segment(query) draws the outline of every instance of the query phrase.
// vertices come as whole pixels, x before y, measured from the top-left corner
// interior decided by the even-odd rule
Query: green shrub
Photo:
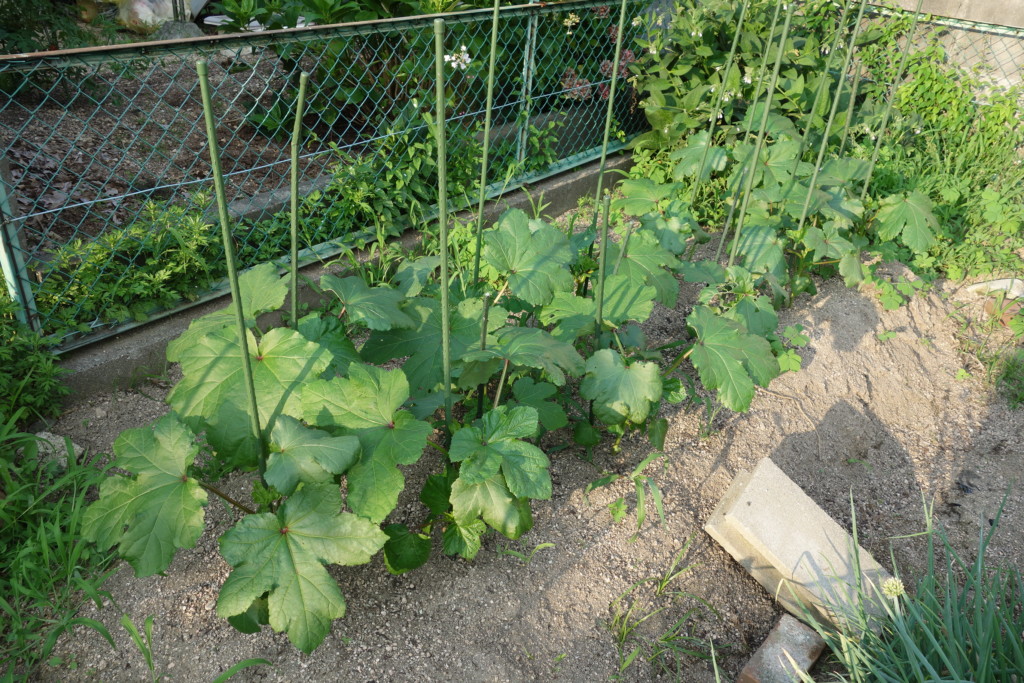
[[[68,388],[59,380],[64,371],[57,366],[56,358],[50,349],[54,342],[43,338],[18,321],[16,314],[16,305],[4,295],[0,295],[0,416],[20,413],[26,421],[58,414],[60,407],[60,398],[68,393]]]

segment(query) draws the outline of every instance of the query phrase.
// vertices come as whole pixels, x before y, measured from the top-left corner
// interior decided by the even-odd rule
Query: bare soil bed
[[[196,548],[178,554],[166,577],[135,578],[126,566],[106,583],[114,603],[81,612],[108,625],[120,647],[115,651],[93,631],[81,628],[61,638],[56,651],[66,663],[39,672],[44,681],[136,681],[148,679],[144,661],[117,622],[125,612],[138,624],[154,614],[154,659],[158,670],[179,681],[209,681],[239,660],[260,656],[275,664],[244,671],[236,681],[443,681],[605,680],[619,673],[619,655],[610,625],[616,598],[645,577],[664,575],[690,536],[694,542],[679,566],[697,563],[658,597],[648,584],[622,599],[622,609],[639,600],[634,618],[665,607],[635,630],[625,653],[646,642],[644,651],[621,676],[625,680],[714,681],[710,663],[688,656],[663,669],[649,645],[692,608],[698,608],[681,631],[714,646],[726,679],[732,680],[781,612],[774,600],[701,529],[735,475],[769,456],[825,510],[849,530],[853,497],[862,544],[891,571],[893,560],[908,586],[924,571],[924,540],[895,538],[924,529],[923,503],[934,503],[935,522],[946,529],[955,547],[972,557],[980,532],[987,531],[1009,489],[1001,522],[989,551],[992,564],[1024,566],[1024,497],[1018,484],[1024,452],[1024,411],[1011,412],[986,384],[979,361],[962,351],[966,320],[981,320],[981,301],[957,286],[942,283],[897,311],[883,311],[875,298],[832,281],[782,314],[782,325],[801,323],[810,339],[800,372],[784,374],[756,397],[749,414],[720,414],[711,437],[700,438],[702,414],[670,407],[666,459],[646,470],[665,494],[665,525],[650,517],[633,542],[635,497],[626,479],[584,496],[587,485],[606,472],[627,473],[651,451],[643,439],[626,439],[619,454],[603,443],[590,463],[571,447],[552,454],[553,499],[535,504],[535,528],[516,544],[491,534],[474,563],[437,555],[422,569],[396,578],[387,573],[379,556],[367,566],[331,569],[348,600],[348,612],[314,654],[301,655],[281,633],[240,634],[215,615],[216,597],[230,567],[218,555],[216,539],[233,522],[233,513],[213,500],[207,511],[208,529]],[[169,383],[157,379],[120,392],[90,396],[75,403],[51,430],[93,451],[107,452],[120,430],[143,425],[168,409],[161,401]],[[697,287],[686,284],[677,310],[659,310],[645,328],[653,345],[679,338]],[[414,522],[423,517],[416,496],[425,477],[441,467],[431,452],[405,472],[409,486],[392,519]],[[621,524],[612,523],[606,504],[623,495],[631,512]],[[246,497],[253,479],[239,476],[224,483],[230,495]],[[540,543],[553,543],[526,562],[502,551],[509,547],[527,554]],[[555,433],[548,446],[571,440],[566,433]]]

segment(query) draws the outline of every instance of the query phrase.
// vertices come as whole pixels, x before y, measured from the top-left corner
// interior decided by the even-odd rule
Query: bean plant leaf
[[[422,454],[427,438],[433,431],[428,423],[416,419],[407,411],[399,409],[409,397],[409,385],[401,369],[389,370],[352,363],[349,369],[349,377],[317,381],[307,384],[302,393],[303,414],[308,422],[325,427],[338,427],[358,437],[362,450],[360,457],[347,473],[349,507],[358,514],[375,522],[381,522],[396,506],[399,493],[404,489],[404,478],[397,466],[415,463]]]
[[[574,283],[568,267],[573,258],[568,239],[561,231],[547,224],[539,223],[531,224],[526,214],[520,210],[510,210],[500,218],[496,227],[484,232],[483,259],[500,273],[507,274],[509,290],[516,296],[533,305],[542,305],[548,303],[556,291],[570,291]]]
[[[542,426],[549,431],[561,428],[568,424],[568,418],[563,407],[556,402],[549,399],[557,394],[557,387],[547,382],[535,382],[531,377],[522,377],[513,384],[512,391],[516,402],[521,405],[533,407],[537,412],[539,420]]]
[[[705,181],[709,179],[713,171],[721,171],[726,168],[728,161],[728,154],[724,148],[716,146],[708,146],[709,132],[701,131],[689,137],[685,147],[670,153],[669,158],[678,162],[673,170],[673,176],[678,180],[688,177],[697,176],[699,181]]]
[[[285,495],[291,495],[299,483],[327,483],[333,481],[334,475],[343,474],[357,460],[360,448],[359,438],[350,435],[334,437],[323,431],[303,426],[301,422],[289,416],[281,416],[276,422],[268,438],[269,454],[265,476],[266,482]]]
[[[558,386],[565,385],[566,373],[571,376],[579,376],[583,371],[584,362],[582,358],[570,344],[557,340],[549,333],[538,328],[508,327],[495,334],[495,342],[486,349],[473,351],[463,354],[462,359],[468,361],[486,361],[492,359],[507,361],[513,366],[537,368],[544,371],[554,384]]]
[[[421,396],[440,387],[443,381],[441,311],[439,302],[434,299],[417,298],[408,300],[403,309],[416,321],[409,329],[390,330],[387,334],[373,332],[359,353],[369,362],[378,363],[397,358],[408,357],[403,367],[414,395]],[[481,334],[483,304],[481,299],[466,299],[452,309],[451,321],[451,359],[458,359],[466,352],[479,346]],[[488,328],[493,331],[504,325],[508,315],[502,307],[492,306],[489,311]]]
[[[405,298],[401,292],[386,286],[368,287],[361,277],[353,276],[341,278],[327,273],[321,279],[322,288],[335,294],[341,302],[343,314],[350,322],[362,324],[372,330],[386,330],[413,327],[415,322],[398,307]]]
[[[658,365],[648,362],[636,362],[627,366],[621,355],[612,349],[603,349],[598,351],[586,362],[586,374],[580,388],[580,395],[593,402],[594,414],[603,422],[612,426],[625,423],[641,424],[649,417],[652,405],[662,397],[662,383]]]
[[[454,435],[449,453],[451,461],[462,463],[458,479],[468,484],[479,484],[501,472],[510,492],[517,498],[549,499],[551,494],[551,480],[548,472],[549,462],[547,456],[537,447],[521,439],[535,437],[538,430],[538,414],[534,408],[527,406],[501,406],[490,411],[471,425],[463,428]]]
[[[115,465],[131,472],[134,478],[110,477],[100,486],[100,498],[88,507],[84,515],[83,536],[105,550],[118,542],[119,552],[133,567],[137,576],[147,576],[161,572],[169,566],[177,549],[193,546],[204,529],[204,508],[208,496],[196,480],[188,476],[188,470],[199,450],[193,433],[171,413],[157,421],[150,427],[124,431],[114,442]]]
[[[249,404],[241,360],[241,349],[235,329],[225,328],[201,338],[180,362],[184,377],[173,389],[167,399],[171,406],[195,432],[205,431],[208,442],[223,458],[241,467],[255,467],[259,446],[248,419]],[[274,328],[257,343],[251,331],[247,331],[248,348],[261,426],[264,430],[272,430],[277,417],[282,414],[301,417],[302,407],[297,388],[305,381],[320,376],[333,360],[329,351],[290,328]]]
[[[705,388],[717,390],[719,401],[728,408],[737,412],[742,412],[748,409],[754,394],[754,384],[765,386],[780,373],[779,365],[767,340],[762,337],[748,333],[741,324],[718,315],[705,306],[697,306],[687,319],[688,324],[696,331],[697,339],[690,358]]]
[[[938,222],[932,212],[933,202],[917,189],[911,192],[892,195],[881,200],[881,205],[875,217],[879,236],[885,240],[893,240],[899,237],[910,248],[917,253],[927,252],[935,243],[935,232],[938,228]]]
[[[247,328],[255,326],[257,318],[260,314],[280,309],[283,305],[288,292],[287,280],[278,276],[277,269],[272,263],[264,263],[246,271],[239,276],[240,299]],[[180,362],[184,352],[193,347],[203,336],[234,324],[236,320],[235,305],[231,304],[223,309],[193,320],[186,332],[168,344],[166,355],[169,362]]]
[[[271,628],[279,632],[284,631],[297,648],[307,653],[316,648],[329,633],[331,621],[344,615],[345,602],[337,584],[326,571],[322,563],[345,565],[365,564],[389,539],[375,524],[349,513],[341,513],[341,494],[335,485],[304,485],[282,505],[278,512],[246,516],[220,538],[220,548],[224,559],[234,568],[222,587],[217,606],[219,616],[230,617],[247,611],[252,603],[267,592]]]
[[[480,517],[489,525],[507,537],[514,540],[531,529],[533,522],[527,499],[519,500],[509,491],[502,473],[498,473],[480,482],[470,483],[460,477],[452,485],[451,500],[455,522],[461,527],[473,529],[475,520]]]

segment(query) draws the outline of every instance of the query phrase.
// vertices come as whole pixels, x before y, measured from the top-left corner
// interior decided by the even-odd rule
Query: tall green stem
[[[914,16],[902,53],[901,59],[892,84],[881,124],[875,136],[875,144],[860,198],[862,203],[866,200],[870,184],[880,151],[891,114],[895,99],[912,45],[916,28],[920,15],[923,0],[918,0]]]
[[[228,213],[226,196],[220,162],[215,123],[209,86],[207,63],[199,60],[197,67],[210,155],[210,159],[226,261],[227,271],[234,306],[241,353],[243,375],[249,406],[250,428],[258,444],[258,463],[261,480],[265,473],[267,452],[261,429],[248,345],[247,330],[238,281],[235,254]]]
[[[837,154],[836,156],[840,158],[843,156],[856,105],[856,98],[858,93],[861,76],[859,68],[855,73],[852,82],[846,114]]]
[[[478,282],[482,245],[482,239],[484,208],[486,197],[490,136],[492,118],[493,99],[499,19],[499,0],[495,0],[493,7],[492,24],[488,70],[486,98],[486,106],[481,164],[481,171],[476,230],[476,247],[474,258],[472,283]]]
[[[291,146],[291,201],[290,205],[291,213],[291,250],[290,255],[291,323],[294,329],[298,327],[298,174],[298,159],[306,90],[309,74],[303,71],[300,75],[298,98]]]
[[[438,180],[439,184],[438,205],[439,234],[441,258],[442,360],[444,380],[445,418],[447,430],[451,434],[452,410],[450,345],[450,313],[449,290],[447,177],[446,152],[446,127],[444,61],[444,45],[445,23],[443,19],[435,19],[433,24],[435,41],[435,67],[436,129]]]
[[[791,0],[788,5],[786,17],[779,43],[772,75],[766,95],[766,100],[761,120],[759,131],[743,191],[743,195],[728,262],[729,267],[734,264],[752,190],[754,177],[766,136],[766,131],[783,58],[786,44],[796,3]]]
[[[489,310],[492,296],[490,292],[486,292],[483,296],[483,308],[482,315],[481,336],[479,349],[482,351],[486,350]],[[482,418],[483,413],[486,383],[481,383],[478,387],[478,395],[477,418]]]
[[[626,8],[626,0],[621,0],[618,27],[616,35],[615,46],[605,123],[595,198],[595,204],[601,201],[603,183],[607,160],[607,152],[609,144],[615,102],[623,36],[625,24]]]

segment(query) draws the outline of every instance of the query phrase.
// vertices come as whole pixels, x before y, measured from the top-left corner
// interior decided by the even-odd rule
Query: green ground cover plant
[[[74,625],[82,625],[106,632],[102,624],[77,615],[78,607],[85,598],[100,605],[105,594],[101,589],[114,556],[80,542],[88,491],[106,478],[105,472],[84,457],[77,457],[68,443],[66,459],[51,459],[39,455],[50,451],[59,452],[63,444],[44,445],[33,435],[20,432],[16,426],[25,414],[18,410],[8,417],[0,413],[0,492],[3,496],[0,518],[0,675],[6,680],[29,680],[33,669],[48,657],[59,636]]]
[[[16,414],[26,422],[56,415],[60,409],[61,399],[68,393],[68,389],[61,381],[62,371],[52,350],[54,342],[39,335],[17,319],[15,304],[4,294],[0,294],[0,415],[12,416]]]

